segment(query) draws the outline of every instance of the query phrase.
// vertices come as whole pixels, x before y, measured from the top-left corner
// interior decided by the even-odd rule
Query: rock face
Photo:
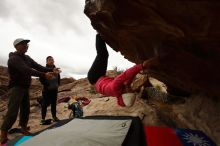
[[[66,78],[62,78],[62,80],[60,82],[60,86],[70,83],[75,82],[73,81],[77,81],[73,78],[69,78],[65,77]]]
[[[176,0],[152,0],[137,0],[133,1],[129,0],[86,0],[86,3],[84,13],[90,18],[92,26],[100,33],[101,33],[108,44],[116,51],[120,51],[123,56],[130,61],[136,63],[140,63],[149,58],[149,65],[148,74],[166,84],[170,92],[182,91],[185,93],[194,93],[198,92],[220,97],[219,87],[220,75],[220,20],[217,19],[220,12],[220,4],[218,1],[200,0],[195,1],[193,0],[182,1]]]
[[[6,92],[7,94],[8,88],[7,88],[9,80],[7,68],[2,66],[0,66],[0,96],[5,94]]]

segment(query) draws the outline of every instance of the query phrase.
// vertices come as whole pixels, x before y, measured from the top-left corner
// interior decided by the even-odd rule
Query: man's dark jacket
[[[32,58],[27,55],[21,54],[17,52],[11,52],[10,54],[9,52],[8,66],[9,78],[10,76],[9,83],[9,88],[16,86],[21,86],[26,88],[30,87],[31,81],[31,76],[42,77],[46,76],[45,75],[45,72],[49,72],[54,70],[53,69],[44,67],[35,62]]]

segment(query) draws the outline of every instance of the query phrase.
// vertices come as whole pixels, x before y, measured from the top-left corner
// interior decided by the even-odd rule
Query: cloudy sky
[[[16,38],[26,38],[31,40],[27,54],[31,56],[35,61],[45,66],[45,58],[49,55],[54,57],[56,66],[62,68],[62,76],[71,76],[78,79],[78,78],[85,77],[96,55],[95,46],[95,38],[96,32],[90,24],[90,20],[83,14],[85,0],[70,0],[66,1],[62,0],[0,0],[0,65],[7,66],[8,53],[14,51],[13,42]],[[121,69],[125,69],[133,65],[128,61],[119,53],[117,53],[109,47],[108,48],[110,55],[109,60],[108,69],[112,69],[116,66]]]

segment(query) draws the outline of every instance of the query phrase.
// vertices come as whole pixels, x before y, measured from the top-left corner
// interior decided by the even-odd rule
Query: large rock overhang
[[[157,1],[144,0],[86,0],[84,12],[90,19],[92,25],[104,38],[108,44],[110,46],[116,51],[120,51],[123,56],[130,61],[136,63],[141,63],[148,58],[150,63],[148,70],[149,75],[158,79],[166,84],[170,87],[193,93],[197,92],[204,93],[208,95],[220,97],[220,64],[220,19],[217,18],[220,13],[220,2],[216,1],[202,0],[189,0],[185,1],[175,0],[155,0]]]

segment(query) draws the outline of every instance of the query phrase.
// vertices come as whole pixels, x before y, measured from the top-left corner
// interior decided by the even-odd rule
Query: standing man
[[[51,105],[51,111],[53,119],[54,122],[59,121],[59,120],[56,115],[56,107],[57,99],[58,87],[60,84],[60,74],[56,74],[52,79],[48,79],[44,77],[40,77],[40,82],[44,85],[42,93],[43,98],[42,103],[42,108],[41,112],[42,118],[41,123],[42,125],[46,124],[46,120],[45,119],[47,111],[47,107],[50,103]],[[56,68],[54,64],[54,60],[52,56],[48,56],[46,59],[46,67],[49,68],[53,69]]]
[[[31,82],[31,76],[42,77],[46,77],[44,78],[51,79],[58,71],[58,69],[47,68],[42,66],[35,62],[32,58],[24,54],[27,52],[30,40],[26,40],[21,38],[19,38],[15,40],[13,44],[16,50],[15,52],[11,52],[9,55],[8,63],[9,81],[9,97],[8,110],[7,112],[4,120],[1,127],[1,144],[6,143],[8,139],[7,134],[8,134],[8,130],[12,127],[16,120],[19,110],[20,108],[20,112],[19,125],[21,126],[21,130],[22,134],[27,135],[31,134],[28,131],[27,125],[28,123],[30,110],[29,93],[29,89]]]

